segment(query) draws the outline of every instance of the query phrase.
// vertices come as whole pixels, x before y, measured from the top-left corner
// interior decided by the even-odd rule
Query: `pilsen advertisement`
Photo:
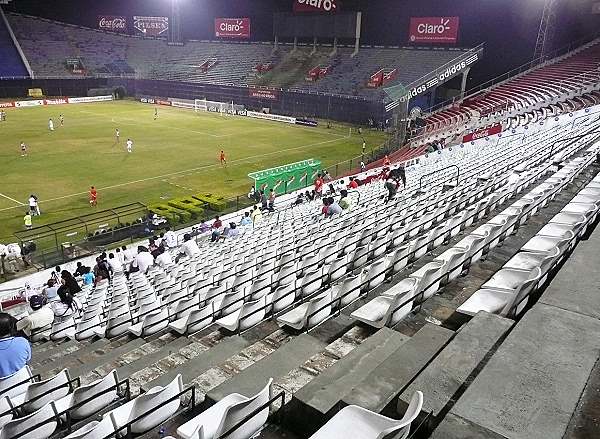
[[[275,90],[262,89],[250,88],[249,91],[249,97],[261,99],[276,100],[277,100],[279,96],[277,91]]]
[[[293,7],[293,12],[298,13],[314,12],[327,13],[336,13],[340,11],[341,4],[340,0],[294,0]]]
[[[458,38],[459,24],[459,17],[411,17],[410,21],[409,36],[410,43],[429,43],[456,44]]]
[[[126,17],[122,16],[98,15],[98,28],[102,30],[114,32],[127,33],[127,22]]]
[[[133,16],[134,23],[134,27],[141,35],[153,37],[166,35],[169,28],[169,21],[168,17],[157,17],[137,16]]]
[[[243,38],[245,39],[250,38],[250,18],[215,18],[215,36],[221,38]]]

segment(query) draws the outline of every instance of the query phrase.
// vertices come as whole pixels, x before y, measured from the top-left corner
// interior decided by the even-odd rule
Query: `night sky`
[[[363,44],[408,45],[408,24],[411,16],[460,16],[460,23],[459,46],[474,46],[482,42],[486,45],[484,59],[472,70],[470,87],[498,75],[531,60],[544,0],[342,0],[343,11],[363,11]],[[273,39],[272,12],[277,11],[292,11],[292,0],[179,0],[182,8],[184,39],[214,39],[214,28],[213,21],[215,17],[251,17],[252,40],[268,41]],[[97,27],[97,15],[125,15],[130,20],[132,15],[170,15],[171,0],[15,0],[6,9],[91,27]],[[559,48],[600,30],[600,15],[591,15],[592,4],[600,0],[560,0],[555,48]]]

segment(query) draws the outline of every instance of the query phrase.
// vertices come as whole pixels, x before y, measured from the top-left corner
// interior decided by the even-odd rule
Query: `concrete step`
[[[573,413],[576,409],[591,372],[598,358],[598,340],[600,336],[600,320],[559,308],[537,303],[518,323],[436,430],[432,437],[438,439],[465,437],[528,439],[563,439]]]
[[[410,338],[389,328],[382,328],[330,367],[325,370],[296,392],[286,410],[285,422],[287,426],[295,432],[302,433],[308,436],[314,432],[339,410],[340,401],[352,390],[355,383],[362,381],[368,375],[383,361]]]
[[[450,342],[400,395],[398,400],[397,411],[400,415],[405,412],[414,392],[420,390],[425,396],[422,411],[423,416],[433,415],[430,420],[432,426],[442,411],[447,411],[447,406],[458,398],[461,387],[471,379],[486,357],[504,337],[514,323],[512,320],[484,312],[479,312],[464,326],[458,331]]]
[[[343,398],[343,403],[347,405],[354,404],[378,413],[395,414],[396,410],[395,399],[448,343],[454,334],[454,332],[439,326],[427,324],[381,363],[365,378],[355,384],[353,390]]]
[[[249,395],[255,394],[265,385],[269,378],[280,378],[294,368],[300,365],[325,348],[326,344],[308,334],[302,334],[280,347],[264,358],[250,365],[212,389],[205,396],[209,404],[214,404],[226,396],[234,392]],[[235,371],[235,364],[225,364]]]
[[[200,375],[206,371],[221,364],[231,357],[250,345],[248,341],[242,337],[238,336],[233,336],[225,339],[221,342],[211,347],[201,342],[196,342],[192,343],[147,367],[154,370],[157,375],[155,378],[147,378],[146,382],[141,382],[140,386],[145,392],[156,386],[164,386],[173,380],[177,374],[181,374],[184,379],[184,383],[188,383],[191,379]]]
[[[109,350],[115,347],[110,344],[110,340],[106,339],[100,339],[92,342],[79,342],[78,349],[70,352],[66,351],[60,356],[55,358],[50,362],[48,362],[34,366],[34,371],[41,374],[44,376],[50,376],[65,368],[70,369],[84,363],[83,359],[97,351],[108,348]]]
[[[80,342],[73,340],[68,340],[61,343],[46,342],[40,346],[33,344],[31,366],[35,368],[35,367],[47,364],[62,356],[78,350],[81,346]]]

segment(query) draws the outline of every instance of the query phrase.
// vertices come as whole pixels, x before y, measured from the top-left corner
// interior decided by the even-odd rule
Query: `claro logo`
[[[337,7],[336,0],[296,0],[298,5],[307,6],[322,10],[326,12],[330,12],[335,11]]]
[[[417,32],[420,34],[430,35],[433,34],[443,34],[447,31],[451,29],[449,25],[450,20],[446,18],[440,18],[440,24],[436,24],[420,23],[417,27]]]
[[[226,22],[222,22],[219,27],[219,29],[223,32],[239,32],[244,29],[242,20],[238,20],[234,23]]]

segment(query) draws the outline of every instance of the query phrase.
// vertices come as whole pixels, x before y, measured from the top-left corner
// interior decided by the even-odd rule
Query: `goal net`
[[[205,99],[194,99],[194,110],[197,112],[215,112],[223,114],[235,114],[239,111],[244,109],[244,105],[236,105],[233,101],[229,102],[223,102],[209,101]]]

